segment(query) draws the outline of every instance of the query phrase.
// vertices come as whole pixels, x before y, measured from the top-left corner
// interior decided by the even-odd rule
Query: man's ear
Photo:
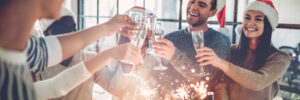
[[[217,10],[218,9],[213,9],[215,10],[211,10],[210,13],[210,17],[214,16],[216,14]]]

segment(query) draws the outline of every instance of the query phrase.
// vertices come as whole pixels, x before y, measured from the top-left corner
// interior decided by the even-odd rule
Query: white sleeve
[[[65,95],[73,89],[88,79],[92,76],[88,70],[83,62],[82,62],[78,64],[77,64],[73,67],[71,67],[65,70],[54,77],[53,78],[37,82],[34,83],[34,88],[35,86],[37,96],[37,100],[45,100],[51,98],[55,98],[60,97]]]
[[[62,48],[60,42],[56,36],[47,36],[46,38],[45,36],[46,47],[47,45],[48,57],[48,66],[52,66],[57,64],[61,62],[63,58],[62,55]]]

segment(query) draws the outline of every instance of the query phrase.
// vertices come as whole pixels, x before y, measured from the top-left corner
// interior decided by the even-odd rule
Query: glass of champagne
[[[130,43],[135,46],[141,48],[143,44],[147,34],[147,21],[145,17],[145,13],[134,11],[130,11],[129,13],[129,17],[130,17],[132,22],[136,24],[136,26],[134,30],[132,30],[132,34],[133,33],[131,37],[130,38]],[[134,69],[135,64],[129,61],[123,60],[121,62],[122,70],[125,76],[126,75],[130,75],[132,71],[132,69]]]
[[[154,35],[153,35],[155,32],[155,28],[157,20],[157,17],[153,14],[149,16],[149,22],[148,26],[149,24],[149,28],[152,34],[151,35],[151,36],[148,41],[149,47],[147,50],[147,53],[150,54],[155,55],[155,51],[154,48],[152,44],[155,40]]]
[[[155,26],[154,35],[153,34],[154,38],[154,39],[156,42],[158,38],[163,38],[165,33],[164,34],[164,30],[163,23],[161,22],[157,22]],[[156,56],[156,59],[157,57],[159,64],[158,62],[158,66],[153,67],[154,70],[165,70],[168,68],[166,66],[162,65],[162,62],[160,57]]]
[[[200,31],[192,31],[192,38],[194,47],[196,51],[196,53],[200,52],[196,50],[199,49],[203,47],[204,47],[204,35],[203,30],[198,30]],[[203,66],[200,66],[200,71],[199,76],[204,77],[204,76],[208,76],[209,74],[210,73],[206,73],[203,68]]]

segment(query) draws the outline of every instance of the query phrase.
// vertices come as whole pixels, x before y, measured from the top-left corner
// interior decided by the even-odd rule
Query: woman
[[[41,72],[45,67],[57,64],[61,61],[70,57],[85,47],[102,37],[111,35],[125,27],[133,28],[135,26],[130,23],[130,17],[123,15],[117,15],[107,22],[90,28],[85,30],[62,36],[53,37],[37,38],[29,34],[36,20],[43,18],[58,19],[61,7],[64,0],[31,0],[27,1],[19,0],[5,0],[0,2],[0,13],[4,16],[0,16],[0,22],[3,22],[0,26],[0,71],[1,75],[0,80],[0,100],[16,100],[20,99],[27,100],[45,100],[47,95],[42,95],[39,93],[46,92],[50,94],[55,94],[48,91],[36,91],[35,88],[41,88],[45,90],[49,88],[57,88],[55,87],[48,87],[46,86],[34,87],[31,74]],[[139,49],[129,44],[126,44],[101,52],[94,57],[78,64],[73,67],[66,70],[62,74],[56,75],[65,77],[55,78],[53,80],[60,80],[69,79],[76,82],[67,85],[66,82],[58,81],[52,84],[58,84],[65,89],[70,89],[79,85],[86,80],[103,67],[109,62],[114,61],[127,60],[139,64],[142,58]],[[62,94],[65,94],[69,91],[58,91]],[[74,76],[67,73],[76,73]],[[45,83],[52,80],[44,80]]]
[[[262,1],[258,0],[253,2],[249,5],[247,7],[245,11],[243,24],[241,34],[241,38],[238,44],[231,47],[231,62],[226,61],[220,58],[216,55],[212,49],[205,47],[197,50],[202,52],[194,56],[199,59],[196,61],[199,62],[201,66],[205,66],[210,64],[219,69],[223,71],[230,79],[226,79],[228,94],[230,100],[272,100],[279,88],[278,82],[283,75],[287,68],[290,62],[290,58],[287,54],[282,52],[278,50],[272,46],[271,41],[271,35],[274,30],[278,24],[278,16],[276,11],[271,1],[266,0]]]

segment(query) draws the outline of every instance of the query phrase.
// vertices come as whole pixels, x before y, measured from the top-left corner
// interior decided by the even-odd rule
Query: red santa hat
[[[226,5],[226,0],[217,0],[217,18],[220,28],[216,30],[218,30],[218,31],[227,35],[228,35],[229,31],[226,27],[225,29],[225,11],[226,7],[225,3]]]
[[[216,2],[216,7],[217,11],[216,14],[218,14],[222,9],[223,11],[223,7],[224,8],[226,4],[226,0],[216,0],[217,4]]]
[[[220,25],[220,28],[224,28],[225,24],[225,11],[226,5],[225,7],[226,3],[226,0],[216,0],[217,2],[217,6],[216,4],[217,13],[216,11],[218,21]]]

